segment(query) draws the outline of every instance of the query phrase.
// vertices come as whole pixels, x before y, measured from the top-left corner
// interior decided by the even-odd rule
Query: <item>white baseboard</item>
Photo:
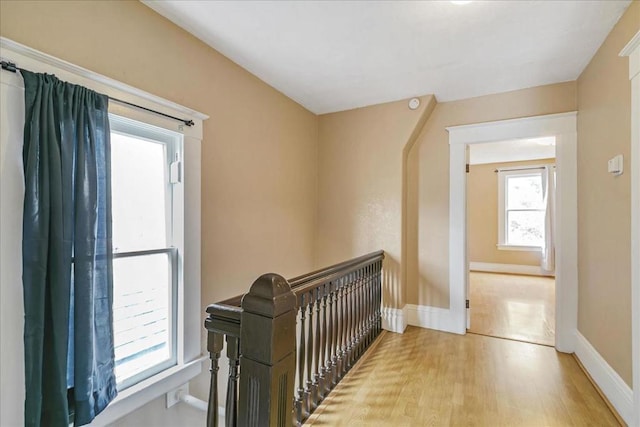
[[[407,314],[407,323],[412,326],[416,326],[425,328],[454,333],[459,333],[452,318],[451,310],[442,308],[429,306],[423,306],[411,304],[407,304],[405,307]]]
[[[499,273],[520,274],[524,275],[547,276],[554,276],[554,273],[543,270],[541,267],[528,265],[507,264],[476,262],[469,262],[469,268],[471,271],[492,272]]]
[[[400,309],[385,307],[382,308],[382,328],[389,331],[399,333],[404,333],[407,326],[407,317],[405,312],[406,306]]]
[[[593,380],[626,423],[631,426],[634,414],[633,409],[633,397],[632,390],[603,358],[580,332],[576,331],[575,353],[578,358]]]

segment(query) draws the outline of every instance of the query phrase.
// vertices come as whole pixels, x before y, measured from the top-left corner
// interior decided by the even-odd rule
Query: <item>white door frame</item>
[[[466,334],[467,314],[465,303],[468,281],[467,230],[466,191],[466,154],[468,145],[473,144],[525,138],[556,136],[556,155],[557,177],[556,200],[556,349],[562,352],[570,353],[574,352],[577,323],[578,287],[577,280],[577,112],[564,113],[466,125],[448,127],[450,150],[450,211],[449,256],[450,307],[455,333]]]
[[[631,130],[631,257],[632,311],[632,381],[634,416],[633,425],[640,426],[640,261],[640,213],[640,30],[621,51],[620,56],[629,56],[629,77],[632,87]]]

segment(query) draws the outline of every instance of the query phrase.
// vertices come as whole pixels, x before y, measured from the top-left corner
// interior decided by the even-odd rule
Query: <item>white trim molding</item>
[[[629,58],[629,79],[632,80],[640,71],[640,30],[635,35],[620,52],[619,56],[623,57],[628,56]]]
[[[458,330],[456,326],[456,320],[452,315],[452,311],[448,309],[436,307],[407,304],[405,308],[407,315],[407,321],[408,325],[454,333],[458,333]]]
[[[477,262],[470,262],[469,267],[470,271],[501,273],[522,275],[545,276],[554,276],[553,272],[549,272],[544,270],[539,266],[530,265],[508,264]]]
[[[207,120],[209,116],[147,92],[76,65],[21,44],[5,37],[0,37],[0,48],[9,50],[30,59],[35,60],[47,66],[54,67],[79,77],[87,78],[94,82],[107,86],[123,94],[129,95],[121,99],[128,101],[135,102],[146,107],[147,105],[140,104],[140,100],[147,101],[152,104],[149,108],[165,107],[173,112],[177,112],[201,120]],[[23,64],[14,58],[1,56],[3,60],[14,62],[19,67]]]
[[[556,350],[569,353],[574,351],[575,332],[577,328],[578,287],[577,280],[577,139],[576,111],[556,114],[449,127],[450,161],[449,250],[450,309],[455,317],[454,324],[456,332],[465,334],[467,323],[467,314],[465,303],[468,287],[468,273],[466,193],[467,189],[465,168],[467,156],[468,145],[487,142],[510,141],[517,143],[517,139],[556,136],[557,189],[556,222],[557,237],[556,244]]]
[[[462,144],[470,144],[505,141],[526,138],[537,138],[559,134],[575,132],[575,128],[571,123],[571,119],[576,117],[577,112],[562,113],[497,121],[447,127],[446,129],[449,133],[449,144],[453,145]],[[527,135],[525,136],[513,137],[513,135]]]
[[[538,246],[529,246],[513,245],[501,244],[497,244],[496,246],[498,250],[509,251],[513,251],[536,252],[541,252],[542,248]]]
[[[388,307],[383,307],[381,311],[382,321],[382,328],[388,331],[398,333],[404,333],[407,326],[407,317],[405,312],[406,306],[400,309]]]
[[[622,418],[629,426],[633,425],[632,421],[634,412],[633,403],[633,394],[631,389],[579,331],[576,331],[575,348],[575,353],[578,358],[585,369],[611,404]]]
[[[632,92],[631,123],[631,261],[632,334],[632,370],[634,397],[634,405],[635,411],[633,421],[630,425],[640,426],[640,31],[638,31],[621,52],[620,56],[629,56],[629,77],[631,81]]]

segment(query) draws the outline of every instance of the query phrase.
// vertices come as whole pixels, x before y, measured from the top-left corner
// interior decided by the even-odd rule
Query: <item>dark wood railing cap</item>
[[[277,274],[269,273],[261,276],[254,282],[249,291],[242,299],[241,307],[244,311],[274,318],[296,307],[296,297],[292,292],[288,282],[285,278]]]

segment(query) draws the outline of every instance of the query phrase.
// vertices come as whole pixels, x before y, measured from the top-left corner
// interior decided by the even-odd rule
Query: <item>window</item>
[[[499,228],[498,245],[499,249],[526,250],[536,250],[544,246],[545,236],[545,214],[542,173],[543,169],[509,170],[503,170],[498,173],[499,185]]]
[[[118,354],[118,396],[98,415],[93,425],[112,425],[134,410],[188,382],[202,372],[203,361],[209,358],[203,352],[201,298],[201,171],[200,164],[204,122],[209,116],[50,56],[1,39],[2,54],[26,69],[55,75],[66,81],[177,117],[194,121],[191,127],[179,121],[116,102],[109,102],[110,119],[113,136],[113,151],[118,150],[117,134],[144,142],[155,141],[166,155],[163,171],[164,177],[171,177],[170,162],[179,154],[179,182],[165,187],[164,200],[172,205],[163,212],[171,212],[162,220],[170,229],[162,234],[164,240],[160,243],[133,237],[128,242],[145,242],[144,246],[128,247],[122,242],[126,235],[118,231],[121,208],[113,206],[114,247],[117,252],[114,264],[115,274],[123,275],[125,260],[133,264],[144,260],[141,251],[158,249],[159,253],[147,255],[156,263],[164,262],[162,280],[169,282],[167,268],[172,268],[170,285],[173,293],[166,295],[172,330],[158,344],[169,349],[171,356],[161,355],[163,361],[145,373],[140,366],[127,378],[120,367],[129,361],[133,364],[135,357],[125,360]],[[22,286],[4,286],[6,281],[20,284],[22,268],[22,233],[24,192],[22,162],[22,146],[24,126],[24,87],[21,75],[3,71],[0,104],[0,149],[2,160],[0,183],[2,197],[1,250],[2,295],[0,299],[3,383],[11,384],[12,392],[2,396],[1,419],[10,421],[6,425],[23,425],[25,388],[22,326],[24,318]],[[131,192],[152,159],[143,153],[143,163],[137,162],[133,165],[134,179],[128,178]],[[129,276],[129,284],[116,277],[115,287],[125,288],[136,281]],[[114,176],[113,203],[118,204],[119,185]],[[117,152],[112,152],[113,167],[117,169],[121,157]],[[143,351],[132,351],[131,356],[143,357]],[[166,257],[172,257],[172,263],[167,267]],[[122,331],[117,333],[116,340],[123,339]],[[153,367],[154,360],[143,368]],[[126,200],[119,205],[127,208]],[[169,367],[162,370],[161,363]]]
[[[110,114],[111,139],[112,227],[114,259],[113,268],[114,305],[113,310],[116,380],[121,390],[177,364],[177,311],[179,259],[176,239],[182,230],[181,216],[173,188],[179,184],[179,160],[182,150],[182,135],[178,133]]]

